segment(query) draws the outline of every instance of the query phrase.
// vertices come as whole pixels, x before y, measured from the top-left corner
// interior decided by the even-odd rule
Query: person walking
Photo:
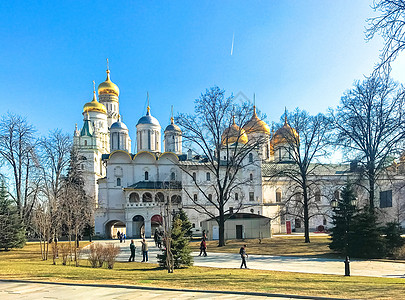
[[[207,256],[206,250],[207,248],[205,239],[203,238],[200,244],[200,252],[199,256],[201,256],[203,254],[204,257]]]
[[[133,263],[135,260],[135,253],[136,247],[134,243],[134,240],[131,240],[130,247],[131,255],[129,259],[129,262],[131,262],[131,258]]]
[[[125,243],[126,238],[126,234],[124,232],[123,237],[123,242]]]
[[[141,243],[142,245],[142,252],[143,258],[142,262],[148,262],[148,246],[147,242],[144,237]]]
[[[119,237],[120,243],[122,243],[123,239],[123,233],[121,233]]]
[[[246,269],[247,267],[246,263],[246,259],[248,256],[247,252],[246,254],[246,249],[247,245],[246,244],[244,245],[240,248],[240,253],[242,261],[240,268],[242,268],[244,265]]]
[[[157,228],[156,227],[154,234],[155,247],[156,246],[158,246],[158,241],[159,233]]]

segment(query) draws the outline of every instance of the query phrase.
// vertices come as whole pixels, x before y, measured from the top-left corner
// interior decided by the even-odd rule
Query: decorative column
[[[152,231],[151,228],[151,219],[149,215],[146,220],[145,218],[144,224],[145,228],[145,238],[150,238],[151,236]]]

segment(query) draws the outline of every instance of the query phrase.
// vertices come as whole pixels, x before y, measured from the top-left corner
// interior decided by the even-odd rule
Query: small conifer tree
[[[22,248],[25,244],[26,241],[25,236],[25,229],[22,221],[18,213],[17,207],[12,204],[8,197],[7,190],[3,180],[1,181],[0,188],[0,249],[9,250],[13,248]]]
[[[386,243],[383,234],[382,228],[378,222],[376,213],[370,210],[371,209],[367,206],[353,217],[352,228],[349,233],[350,246],[348,252],[350,256],[361,258],[380,258],[386,256]]]
[[[178,217],[181,219],[182,223],[182,230],[184,233],[185,237],[191,238],[192,236],[192,225],[188,218],[187,214],[186,213],[183,209],[180,209],[179,212]]]
[[[175,218],[172,225],[171,234],[171,241],[170,246],[171,252],[173,256],[174,268],[177,269],[185,266],[189,266],[193,264],[193,260],[191,254],[191,250],[189,246],[189,237],[185,236],[189,228],[187,225],[183,227],[183,222],[181,218],[185,216],[185,223],[189,222],[186,214],[178,214]],[[167,250],[162,248],[162,254],[158,254],[158,260],[160,267],[167,268],[166,262]]]
[[[342,199],[338,201],[338,205],[336,209],[334,209],[334,214],[332,218],[334,227],[331,230],[331,242],[329,245],[330,249],[344,254],[348,254],[348,248],[350,247],[349,232],[352,228],[352,218],[356,208],[351,205],[351,202],[355,197],[354,191],[348,183],[343,189],[341,193]]]
[[[402,229],[401,225],[397,222],[388,222],[383,229],[383,230],[385,237],[386,246],[388,255],[392,256],[396,249],[401,248],[404,244],[404,238],[401,237]]]

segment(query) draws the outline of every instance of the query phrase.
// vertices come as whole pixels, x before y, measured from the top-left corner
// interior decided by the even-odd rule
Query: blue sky
[[[193,100],[211,86],[217,85],[234,95],[241,91],[250,98],[255,92],[257,107],[267,115],[267,122],[278,121],[286,106],[290,110],[298,106],[312,113],[326,112],[327,108],[336,106],[343,92],[351,87],[354,81],[370,73],[378,58],[382,43],[380,37],[366,43],[364,33],[367,18],[373,16],[370,0],[245,1],[81,1],[0,1],[0,34],[1,38],[0,57],[0,81],[2,85],[0,115],[10,111],[27,117],[41,135],[52,129],[59,128],[66,132],[73,133],[75,122],[81,127],[83,118],[81,114],[83,105],[92,99],[93,79],[98,84],[105,80],[106,58],[110,60],[111,79],[120,87],[120,110],[134,140],[137,120],[145,114],[147,90],[150,96],[151,111],[164,128],[169,122],[171,104],[176,112],[193,112]],[[405,78],[405,60],[403,52],[393,67],[393,78],[403,83]],[[233,33],[235,35],[233,55],[230,54]]]

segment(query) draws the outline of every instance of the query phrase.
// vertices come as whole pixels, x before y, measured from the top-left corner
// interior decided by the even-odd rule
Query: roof
[[[128,130],[127,126],[122,122],[118,121],[114,123],[113,123],[110,128],[111,129],[121,129]]]
[[[260,219],[258,218],[270,219],[270,218],[265,216],[251,213],[236,213],[231,215],[231,217],[229,213],[224,215],[225,217],[226,218],[231,220],[234,219]],[[216,219],[220,217],[219,216],[217,217],[208,219],[205,221],[211,221]]]
[[[168,131],[172,131],[181,132],[181,131],[180,127],[175,124],[170,124],[166,127],[165,132]]]
[[[182,183],[178,181],[164,181],[166,182],[160,181],[140,181],[136,183],[127,187],[126,189],[136,189],[143,190],[148,189],[146,190],[158,189],[162,189],[181,190],[182,188]]]
[[[80,134],[82,136],[90,136],[90,138],[93,134],[93,128],[91,123],[88,119],[84,121],[84,124]]]
[[[319,175],[337,175],[337,174],[341,175],[353,172],[350,169],[350,164],[311,164],[311,169],[315,168],[315,173]],[[262,177],[270,177],[274,175],[274,170],[281,170],[282,168],[291,167],[292,163],[282,163],[266,162],[262,162]]]

